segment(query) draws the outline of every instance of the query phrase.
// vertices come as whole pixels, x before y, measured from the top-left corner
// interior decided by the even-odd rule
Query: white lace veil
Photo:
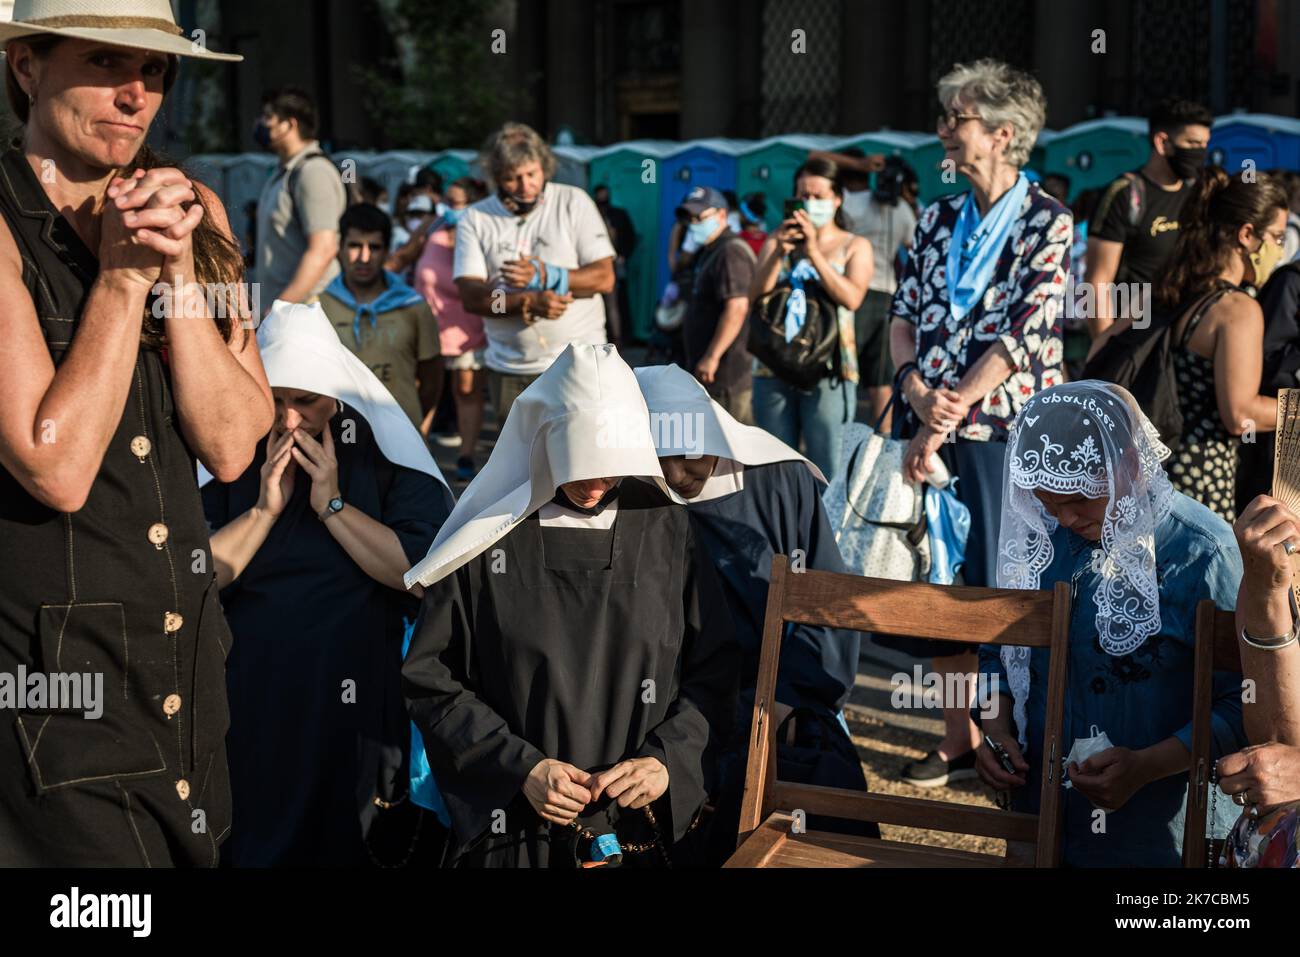
[[[1111,383],[1091,380],[1054,386],[1033,396],[1022,409],[1011,430],[1005,460],[1006,474],[998,550],[997,585],[1003,588],[1036,589],[1053,556],[1052,534],[1060,527],[1033,492],[1037,490],[1109,499],[1102,528],[1096,624],[1102,648],[1115,657],[1131,653],[1160,628],[1154,530],[1172,506],[1173,490],[1161,464],[1170,452],[1128,391]],[[1003,645],[1001,655],[1015,703],[1013,713],[1024,745],[1026,724],[1025,705],[1029,690],[1029,648]]]

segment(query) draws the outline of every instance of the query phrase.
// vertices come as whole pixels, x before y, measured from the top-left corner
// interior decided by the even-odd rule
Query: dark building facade
[[[567,130],[577,143],[604,144],[630,139],[756,138],[794,132],[849,134],[878,129],[933,130],[936,79],[955,62],[993,55],[1036,73],[1049,98],[1048,128],[1060,128],[1109,113],[1142,115],[1161,95],[1176,94],[1202,100],[1219,115],[1239,109],[1293,116],[1300,112],[1300,4],[1276,0],[780,0],[487,0],[489,26],[502,30],[507,49],[481,76],[464,76],[463,83],[495,85],[501,92],[500,115],[481,118],[489,126],[510,117],[528,122],[552,137]],[[227,101],[208,149],[251,149],[250,128],[263,90],[285,84],[299,85],[316,95],[322,111],[322,137],[336,148],[400,149],[366,106],[366,90],[354,78],[353,65],[373,63],[403,50],[402,31],[387,0],[276,0],[181,0],[179,15],[217,17],[216,42],[248,59],[207,82]],[[440,0],[427,0],[428,15],[450,30]],[[478,143],[448,142],[438,148],[473,147]],[[494,39],[480,24],[485,46]]]

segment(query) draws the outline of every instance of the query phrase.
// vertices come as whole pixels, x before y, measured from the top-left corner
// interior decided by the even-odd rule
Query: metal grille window
[[[763,136],[800,132],[821,133],[836,129],[839,111],[842,0],[765,0],[762,9],[762,50],[761,123]],[[795,30],[801,30],[805,52],[794,52]]]
[[[1033,4],[1028,0],[929,0],[930,42],[929,46],[930,88],[934,90],[939,79],[949,71],[954,64],[989,58],[1000,60],[1020,69],[1032,70],[1033,40]]]
[[[1255,22],[1255,0],[1216,0],[1210,4],[1200,0],[1142,0],[1133,7],[1132,34],[1132,70],[1128,109],[1137,115],[1145,115],[1162,97],[1175,96],[1200,101],[1217,113],[1253,106]]]

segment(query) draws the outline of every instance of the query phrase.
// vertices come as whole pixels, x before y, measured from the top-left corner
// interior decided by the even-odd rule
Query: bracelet
[[[1257,638],[1248,634],[1244,626],[1240,632],[1240,639],[1248,645],[1258,650],[1275,651],[1288,646],[1300,639],[1300,627],[1295,628],[1288,634],[1263,638]]]

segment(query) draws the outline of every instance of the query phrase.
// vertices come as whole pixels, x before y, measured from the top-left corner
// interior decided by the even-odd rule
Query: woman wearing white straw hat
[[[405,694],[451,820],[450,862],[464,866],[579,867],[619,862],[639,867],[700,863],[703,802],[715,788],[717,749],[727,738],[739,660],[720,586],[691,530],[685,510],[671,503],[664,485],[636,378],[612,345],[571,345],[515,402],[489,461],[461,498],[424,561],[407,573],[407,582],[426,586],[421,616],[403,669]]]
[[[235,826],[225,854],[234,866],[351,866],[367,861],[365,840],[381,802],[402,801],[407,793],[403,747],[410,738],[398,681],[404,617],[414,620],[419,602],[404,589],[403,573],[426,553],[454,503],[420,433],[385,386],[342,342],[321,306],[276,302],[258,332],[258,343],[275,399],[276,422],[250,467],[232,483],[206,482],[203,491],[221,600],[235,640],[227,662],[231,723],[228,739]],[[418,815],[402,822],[417,827]],[[411,809],[384,815],[400,818]]]
[[[231,824],[225,745],[227,718],[223,666],[230,639],[215,593],[207,530],[194,477],[194,458],[227,480],[243,472],[272,419],[272,403],[255,344],[243,328],[242,261],[220,203],[211,192],[149,153],[144,140],[184,57],[231,60],[183,37],[166,0],[16,0],[12,22],[0,24],[7,99],[24,130],[0,159],[0,340],[5,343],[5,370],[0,379],[0,672],[71,673],[102,684],[101,716],[88,722],[65,701],[26,700],[0,711],[0,864],[63,866],[213,865]],[[158,282],[187,284],[182,294],[151,297]],[[202,289],[222,289],[215,303]]]

